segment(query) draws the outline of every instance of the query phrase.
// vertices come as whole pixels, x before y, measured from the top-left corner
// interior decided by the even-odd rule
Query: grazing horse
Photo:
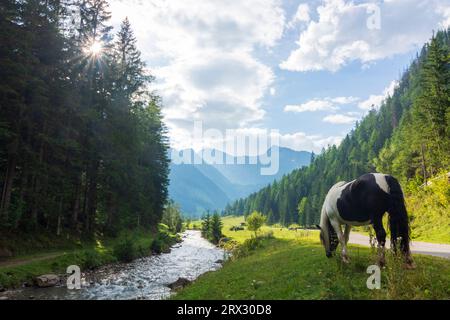
[[[377,173],[375,174],[367,174],[351,182],[340,182],[331,188],[324,202],[319,229],[321,230],[320,239],[325,248],[327,257],[331,258],[340,243],[342,248],[342,258],[345,263],[349,263],[347,247],[352,226],[373,225],[379,248],[379,263],[381,267],[385,265],[386,230],[383,226],[383,217],[388,211],[392,247],[396,253],[399,239],[400,238],[400,248],[405,257],[407,268],[414,268],[410,250],[410,232],[408,215],[406,210],[403,192],[399,183],[393,176]],[[340,227],[345,226],[344,234]]]

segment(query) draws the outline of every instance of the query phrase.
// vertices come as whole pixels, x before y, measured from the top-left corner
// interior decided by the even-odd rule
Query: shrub
[[[102,260],[100,255],[97,251],[93,250],[87,250],[84,252],[83,263],[83,267],[90,270],[95,269],[101,266],[102,264]]]
[[[153,240],[151,247],[151,251],[155,254],[159,254],[163,253],[164,249],[164,242],[159,238],[157,238]]]
[[[249,231],[253,231],[255,233],[255,237],[257,237],[258,232],[263,226],[266,222],[267,220],[265,216],[264,216],[260,213],[255,211],[247,218],[247,222],[248,228]]]
[[[263,239],[254,237],[254,238],[247,239],[244,243],[238,246],[234,249],[232,253],[232,257],[233,259],[237,259],[245,257],[249,255],[254,251],[260,247],[262,246],[262,240]]]
[[[137,254],[137,249],[132,239],[128,237],[126,237],[120,240],[119,240],[117,244],[113,247],[113,253],[114,255],[119,261],[124,262],[130,262],[134,260],[138,255]]]
[[[151,251],[155,254],[167,253],[170,249],[170,246],[176,243],[177,242],[181,242],[182,240],[180,236],[179,235],[175,235],[173,236],[169,233],[165,231],[160,231],[157,236],[153,241],[151,245]]]

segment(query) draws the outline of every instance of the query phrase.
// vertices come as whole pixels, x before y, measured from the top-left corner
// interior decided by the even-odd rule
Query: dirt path
[[[411,242],[411,249],[414,254],[421,254],[434,256],[443,258],[450,259],[450,245],[442,244],[438,244],[422,242]],[[366,246],[370,246],[370,242],[369,237],[361,234],[356,233],[352,233],[350,237],[350,243],[360,245]],[[389,240],[386,247],[390,247],[390,242]]]
[[[16,267],[28,264],[34,262],[44,261],[47,260],[55,258],[61,256],[65,254],[64,252],[60,252],[56,253],[50,253],[37,256],[33,257],[28,257],[12,259],[4,261],[0,261],[0,268]]]

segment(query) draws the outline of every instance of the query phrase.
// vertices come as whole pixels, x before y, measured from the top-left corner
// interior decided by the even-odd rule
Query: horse
[[[376,173],[366,174],[351,182],[340,182],[333,186],[326,197],[322,210],[319,228],[321,242],[325,248],[326,256],[330,259],[340,243],[342,250],[342,259],[345,264],[350,262],[347,249],[350,233],[353,226],[359,226],[372,225],[375,231],[379,250],[379,258],[378,263],[381,267],[385,267],[385,250],[387,233],[383,225],[383,218],[387,211],[389,215],[389,226],[391,233],[391,245],[394,252],[398,252],[398,242],[400,237],[400,248],[405,258],[406,266],[409,270],[415,268],[410,249],[410,230],[409,221],[402,189],[397,179],[390,175]],[[345,226],[345,232],[342,231],[342,226]]]

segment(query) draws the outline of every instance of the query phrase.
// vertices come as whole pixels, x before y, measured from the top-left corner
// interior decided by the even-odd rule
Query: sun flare
[[[97,56],[101,54],[103,50],[103,46],[101,42],[97,41],[94,41],[87,49],[87,51],[89,54],[93,56]]]

